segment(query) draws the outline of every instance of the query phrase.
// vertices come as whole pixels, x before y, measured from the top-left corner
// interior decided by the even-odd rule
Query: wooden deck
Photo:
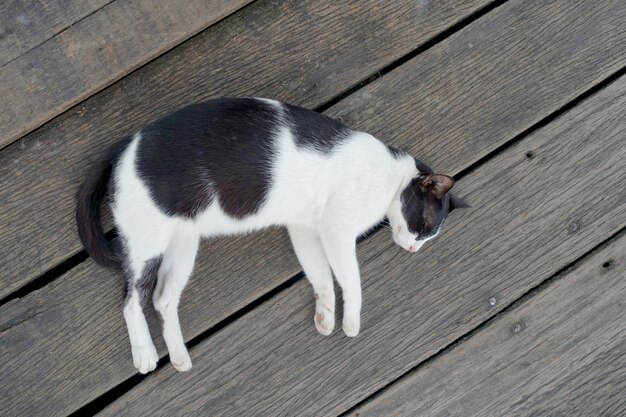
[[[400,0],[396,1],[268,0],[206,1],[144,0],[52,0],[44,2],[9,0],[0,3],[0,312],[0,416],[395,416],[626,416],[626,74],[626,4],[623,0],[575,1]],[[269,230],[255,235],[205,242],[181,307],[181,322],[195,367],[188,373],[177,373],[169,363],[155,313],[147,314],[161,358],[157,371],[144,377],[134,371],[121,310],[121,277],[94,264],[85,254],[75,233],[74,193],[96,155],[110,143],[162,115],[191,102],[224,95],[266,96],[316,109],[407,150],[441,171],[455,175],[457,190],[473,207],[451,218],[443,235],[416,254],[402,252],[383,229],[360,242],[358,249],[364,289],[362,334],[350,340],[338,329],[327,339],[317,334],[313,325],[314,300],[283,230]]]

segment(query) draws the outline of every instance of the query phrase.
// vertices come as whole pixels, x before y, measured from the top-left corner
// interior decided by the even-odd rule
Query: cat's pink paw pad
[[[192,368],[192,364],[191,360],[187,351],[185,350],[178,353],[172,354],[170,355],[170,359],[173,366],[176,370],[180,372],[184,372],[188,371]]]
[[[316,328],[321,335],[327,336],[331,334],[335,323],[332,322],[332,317],[328,317],[323,313],[320,312],[315,314],[314,320]]]

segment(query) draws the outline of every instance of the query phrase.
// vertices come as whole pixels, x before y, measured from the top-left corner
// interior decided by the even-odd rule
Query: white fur
[[[287,226],[297,256],[313,288],[316,299],[314,324],[322,335],[330,335],[334,326],[335,297],[331,269],[342,289],[344,304],[343,329],[347,336],[357,336],[360,326],[361,292],[359,269],[356,254],[356,238],[387,216],[393,229],[394,240],[405,249],[415,251],[424,243],[415,241],[416,236],[409,232],[401,212],[400,193],[418,173],[413,159],[409,156],[397,159],[390,154],[386,146],[369,134],[356,132],[327,154],[297,147],[289,127],[278,127],[276,136],[278,152],[273,168],[273,185],[265,201],[256,214],[240,219],[232,218],[221,209],[218,198],[193,220],[166,216],[151,199],[148,190],[135,171],[137,144],[142,139],[138,133],[124,152],[115,170],[115,194],[112,209],[120,233],[126,240],[129,257],[129,266],[135,280],[139,279],[144,263],[149,259],[163,255],[153,302],[163,319],[163,332],[173,365],[180,371],[191,369],[191,361],[185,347],[177,313],[180,297],[192,271],[200,237],[245,233],[274,225]],[[135,366],[143,373],[153,370],[158,359],[136,292],[131,285],[131,292],[124,309]]]

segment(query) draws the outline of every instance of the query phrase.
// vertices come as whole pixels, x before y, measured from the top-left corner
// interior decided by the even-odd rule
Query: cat
[[[343,330],[347,336],[354,337],[360,330],[361,286],[355,239],[387,217],[394,242],[410,252],[417,252],[424,243],[438,235],[449,212],[468,205],[450,193],[454,180],[449,176],[436,174],[425,164],[404,151],[387,146],[369,134],[352,130],[341,123],[319,113],[286,103],[260,98],[223,98],[190,105],[150,124],[138,132],[112,145],[93,166],[78,191],[76,214],[79,236],[87,252],[97,263],[122,270],[126,280],[123,313],[128,329],[134,366],[143,374],[155,369],[158,357],[142,310],[150,296],[163,321],[163,334],[173,366],[179,371],[188,371],[192,365],[180,328],[178,310],[181,294],[192,272],[200,239],[249,232],[271,226],[287,227],[296,256],[313,288],[316,301],[314,324],[320,334],[329,335],[334,327],[335,300],[333,274],[341,287],[344,301]],[[100,217],[101,206],[107,194],[119,238],[111,241],[105,237]]]

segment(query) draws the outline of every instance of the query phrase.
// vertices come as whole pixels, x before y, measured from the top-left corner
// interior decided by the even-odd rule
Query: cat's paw
[[[344,333],[349,337],[354,337],[358,335],[359,334],[360,326],[360,320],[359,318],[353,319],[344,319],[343,321],[343,325],[342,325]]]
[[[314,319],[315,326],[318,332],[323,335],[327,336],[331,334],[334,328],[334,314],[328,311],[322,312],[316,312]]]
[[[178,350],[170,353],[170,360],[173,366],[176,370],[180,372],[184,372],[189,371],[192,367],[192,363],[188,352],[185,348],[181,350]]]
[[[132,349],[133,362],[134,366],[138,369],[140,373],[145,374],[154,370],[155,369],[159,358],[156,350],[153,344],[147,346],[143,345]]]

